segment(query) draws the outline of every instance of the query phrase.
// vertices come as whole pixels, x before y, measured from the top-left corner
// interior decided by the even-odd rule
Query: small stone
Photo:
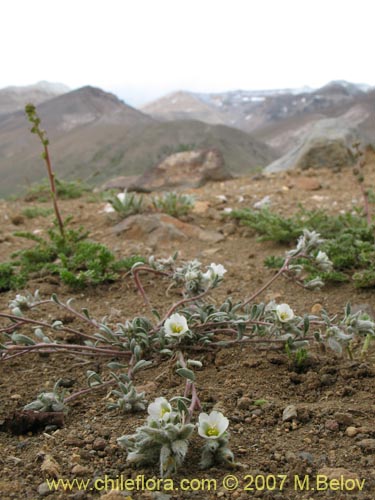
[[[106,440],[105,440],[102,438],[96,438],[93,443],[92,446],[93,449],[97,451],[103,451],[105,448],[107,444]]]
[[[284,409],[282,417],[282,421],[285,422],[289,421],[295,418],[297,418],[297,409],[295,405],[289,405]]]
[[[314,463],[314,459],[312,454],[308,452],[299,452],[298,455],[299,458],[310,464],[312,464]]]
[[[111,491],[101,496],[100,495],[100,500],[131,500],[132,497],[126,492],[121,492],[114,490]]]
[[[335,375],[327,374],[323,374],[320,379],[322,387],[323,386],[329,386],[334,385],[337,379],[337,376]]]
[[[295,188],[307,191],[315,191],[321,189],[321,184],[318,179],[309,177],[301,177],[299,178],[294,180],[293,183]]]
[[[338,468],[324,467],[320,469],[319,469],[317,473],[318,475],[322,475],[327,477],[330,480],[335,479],[340,481],[342,477],[344,480],[349,479],[359,479],[359,476],[355,473],[348,470],[344,468]]]
[[[81,456],[79,454],[73,453],[70,459],[71,463],[75,463],[76,464],[80,462],[81,458]]]
[[[285,452],[285,458],[287,462],[294,462],[297,458],[296,454],[293,452],[289,450]]]
[[[321,381],[318,374],[314,371],[310,371],[305,375],[304,380],[304,387],[305,385],[307,390],[312,390],[316,389],[321,385]]]
[[[351,426],[349,425],[353,424],[353,416],[349,413],[338,412],[334,414],[334,419],[341,425],[346,426]]]
[[[67,444],[71,446],[81,447],[83,442],[82,438],[73,434],[69,434],[66,439],[65,441],[66,443]]]
[[[44,430],[46,433],[50,433],[56,431],[58,428],[58,426],[54,425],[47,425]]]
[[[199,201],[196,201],[192,210],[193,213],[198,214],[205,214],[210,206],[210,203],[207,201],[197,200]]]
[[[325,422],[325,428],[330,431],[335,432],[339,430],[339,424],[336,420],[330,419]]]
[[[80,476],[80,475],[82,476],[88,473],[90,469],[87,467],[80,464],[75,464],[71,470],[71,472],[75,475]]]
[[[52,492],[53,494],[53,489],[51,489],[47,482],[44,482],[39,485],[37,490],[39,495],[44,497],[50,495]]]
[[[374,432],[373,428],[372,428],[365,426],[361,426],[359,427],[358,428],[358,432],[362,434],[372,434]]]
[[[375,452],[375,439],[373,439],[367,438],[369,439],[364,439],[360,441],[357,443],[360,448],[365,452]]]
[[[317,303],[312,306],[311,311],[312,314],[316,315],[320,314],[321,310],[323,309],[323,305],[319,303]]]
[[[222,226],[221,231],[224,235],[225,236],[229,236],[234,234],[237,230],[237,226],[235,223],[229,222],[231,223],[227,223]]]
[[[244,410],[249,409],[252,404],[252,400],[248,397],[243,397],[239,399],[237,403],[238,408]]]
[[[346,428],[345,433],[348,437],[353,437],[357,435],[359,431],[356,427],[350,426]]]

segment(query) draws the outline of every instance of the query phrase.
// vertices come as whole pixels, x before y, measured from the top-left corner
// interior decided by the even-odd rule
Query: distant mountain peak
[[[40,91],[55,95],[63,94],[70,91],[70,88],[66,85],[62,83],[50,82],[43,80],[33,84],[22,86],[10,86],[0,89],[0,93],[2,91],[14,92],[20,94],[22,94],[34,91]]]
[[[55,97],[66,93],[70,91],[69,87],[61,83],[53,83],[45,81],[41,81],[32,85],[22,86],[10,86],[0,89],[0,115],[14,112],[23,109],[26,103],[31,102],[38,105]]]

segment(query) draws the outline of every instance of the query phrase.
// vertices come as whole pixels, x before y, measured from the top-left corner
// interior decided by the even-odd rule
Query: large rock
[[[225,169],[223,155],[217,149],[210,149],[206,150],[199,150],[175,153],[169,156],[156,166],[146,172],[135,181],[129,189],[137,191],[146,192],[165,190],[176,188],[197,188],[209,181],[222,181],[230,179],[234,177]]]
[[[323,168],[339,168],[353,164],[354,160],[353,156],[350,150],[353,143],[359,139],[358,134],[356,130],[349,127],[345,122],[338,119],[326,119],[318,121],[314,124],[309,132],[303,137],[298,145],[286,154],[266,167],[265,172],[276,172],[296,168],[304,170],[310,168],[316,169]]]
[[[169,246],[172,241],[178,241],[182,242],[192,239],[196,239],[210,243],[216,243],[224,238],[223,234],[214,231],[204,230],[196,226],[181,221],[166,214],[140,214],[130,216],[125,219],[112,228],[116,234],[125,233],[128,239],[135,240],[140,240],[149,245]]]
[[[99,191],[104,191],[112,189],[116,189],[124,191],[125,190],[131,190],[132,187],[138,178],[139,176],[133,175],[135,176],[121,176],[111,179],[100,186]]]

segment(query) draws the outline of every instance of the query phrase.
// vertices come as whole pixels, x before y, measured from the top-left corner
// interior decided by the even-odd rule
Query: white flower
[[[322,271],[326,272],[330,272],[333,268],[333,264],[326,253],[322,251],[319,251],[316,257],[316,259],[318,266]]]
[[[227,271],[222,264],[219,264],[211,263],[206,272],[202,274],[203,278],[207,281],[213,282],[216,278],[222,279],[224,275]]]
[[[216,411],[212,411],[209,415],[205,413],[201,413],[199,416],[198,430],[198,434],[202,437],[206,439],[217,439],[221,437],[225,432],[228,427],[229,423],[228,419],[220,412]]]
[[[177,313],[170,316],[164,323],[164,328],[166,333],[166,337],[182,337],[188,330],[187,321],[185,317]]]
[[[126,200],[126,194],[128,193],[124,192],[122,192],[117,194],[117,197],[122,204],[124,204],[125,198]]]
[[[151,420],[162,421],[168,421],[170,416],[172,412],[172,407],[166,399],[162,397],[157,397],[154,402],[149,404],[147,411]]]
[[[289,305],[284,303],[285,304],[279,304],[276,308],[276,313],[278,317],[278,319],[282,322],[287,322],[293,319],[294,317],[294,313],[292,309],[291,309]]]
[[[214,274],[220,278],[224,277],[223,276],[227,271],[224,267],[223,265],[219,264],[211,263],[209,267],[209,268]]]

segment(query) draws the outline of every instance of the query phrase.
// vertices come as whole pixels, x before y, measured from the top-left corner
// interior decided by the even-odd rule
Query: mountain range
[[[320,119],[336,117],[348,112],[355,106],[357,110],[356,115],[366,116],[372,112],[371,105],[375,91],[367,84],[355,84],[344,81],[333,81],[319,89],[304,88],[300,89],[285,89],[252,91],[242,90],[211,94],[196,93],[179,91],[163,97],[143,107],[142,111],[159,120],[189,119],[194,118],[209,123],[221,123],[248,132],[274,149],[277,154],[283,154],[295,144],[296,140],[307,128]]]
[[[335,81],[317,90],[304,88],[299,90],[251,91],[242,90],[213,94],[204,94],[180,91],[161,98],[137,110],[126,104],[114,95],[97,88],[88,86],[71,91],[63,85],[44,82],[28,87],[8,87],[0,90],[0,169],[1,175],[0,196],[19,191],[29,184],[45,176],[44,165],[40,157],[41,147],[36,137],[29,132],[29,127],[22,109],[28,101],[38,105],[37,109],[50,140],[50,149],[58,178],[80,178],[92,184],[100,184],[114,176],[140,174],[152,167],[167,155],[181,150],[203,148],[219,148],[223,154],[228,169],[235,174],[249,173],[264,167],[291,149],[306,131],[319,121],[328,118],[342,117],[359,127],[369,142],[375,141],[374,97],[375,91],[367,86]]]

